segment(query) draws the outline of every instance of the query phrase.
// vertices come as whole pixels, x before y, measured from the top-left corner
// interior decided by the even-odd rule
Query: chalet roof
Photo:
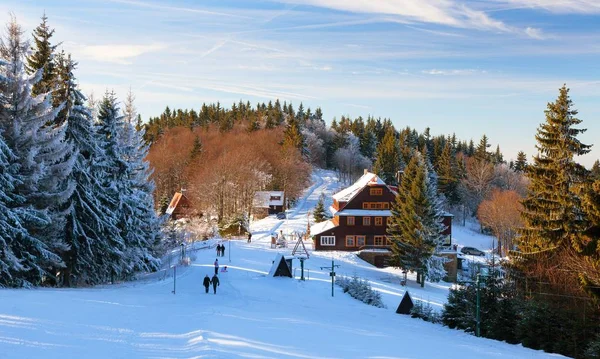
[[[253,203],[254,208],[268,208],[271,206],[283,206],[284,200],[284,191],[257,191],[254,198]],[[276,196],[279,199],[275,199]]]
[[[166,211],[165,212],[166,214],[171,215],[179,203],[183,195],[181,192],[176,192],[173,197]]]
[[[333,228],[337,227],[333,221],[329,220],[328,221],[320,222],[321,223],[316,223],[310,227],[310,235],[317,235]]]
[[[340,202],[349,202],[360,190],[369,185],[386,185],[384,181],[380,179],[377,175],[373,173],[367,172],[357,180],[354,184],[333,195],[333,198]]]

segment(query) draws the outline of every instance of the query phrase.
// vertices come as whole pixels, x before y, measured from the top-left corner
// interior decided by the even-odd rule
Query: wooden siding
[[[388,187],[384,185],[368,185],[363,188],[351,201],[347,203],[344,209],[363,209],[363,202],[389,202],[391,207],[391,203],[395,200],[394,194],[390,191]],[[370,188],[378,188],[382,189],[382,195],[370,195]]]

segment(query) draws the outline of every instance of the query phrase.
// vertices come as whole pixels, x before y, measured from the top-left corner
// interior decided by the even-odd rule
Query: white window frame
[[[335,245],[336,239],[335,241],[335,236],[321,236],[320,239],[320,245],[323,246],[335,246],[336,244]]]

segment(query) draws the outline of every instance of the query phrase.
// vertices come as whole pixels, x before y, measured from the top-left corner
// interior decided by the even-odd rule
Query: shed
[[[196,211],[191,202],[185,194],[184,189],[180,192],[176,192],[173,197],[170,203],[165,212],[173,220],[177,220],[183,218],[188,218],[198,216],[198,211]]]
[[[268,275],[270,277],[275,277],[280,276],[293,278],[292,271],[292,261],[294,258],[294,256],[285,256],[281,254],[278,254],[275,259],[271,268]]]
[[[396,311],[397,314],[404,314],[409,315],[411,311],[414,306],[414,304],[410,296],[408,291],[406,291]]]
[[[253,212],[257,217],[280,213],[284,211],[284,203],[285,197],[283,191],[257,191],[253,200]]]

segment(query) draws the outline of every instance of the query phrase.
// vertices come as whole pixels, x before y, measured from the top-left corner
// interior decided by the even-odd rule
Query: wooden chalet
[[[191,201],[185,196],[184,191],[175,193],[165,213],[170,216],[170,219],[177,220],[183,218],[189,218],[199,216],[199,214],[196,209],[192,206]]]
[[[265,217],[272,214],[276,214],[284,211],[284,203],[285,197],[283,191],[257,191],[255,195],[253,202],[253,213],[256,218],[260,218]]]
[[[376,254],[384,254],[390,251],[391,242],[387,238],[387,223],[391,215],[390,208],[397,194],[397,189],[389,186],[376,175],[365,170],[365,174],[352,185],[333,195],[333,204],[329,209],[333,216],[331,220],[315,224],[311,228],[311,234],[314,238],[314,250],[343,250],[350,251],[369,250]],[[451,226],[452,214],[447,214],[444,218],[446,240],[442,244],[451,246]],[[375,265],[382,266],[381,258],[374,258]]]

